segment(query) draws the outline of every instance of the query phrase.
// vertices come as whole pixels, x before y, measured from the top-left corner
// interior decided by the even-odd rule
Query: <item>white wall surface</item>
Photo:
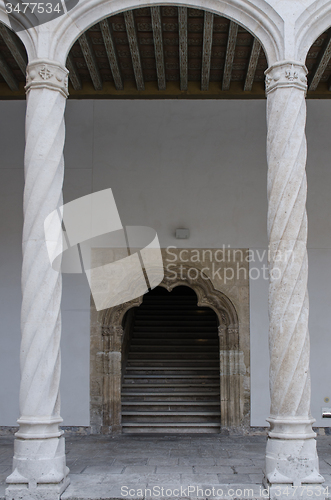
[[[266,180],[267,176],[265,145],[266,137],[265,101],[182,101],[178,100],[122,101],[118,100],[74,101],[68,100],[66,115],[67,137],[65,151],[65,167],[64,202],[111,186],[124,225],[147,225],[157,230],[162,248],[171,245],[198,248],[217,248],[226,245],[237,248],[250,248],[261,254],[267,246],[266,220],[267,210]],[[24,125],[25,102],[0,102],[0,114],[7,119],[0,122],[0,235],[0,312],[1,316],[0,387],[0,425],[14,425],[18,415],[20,282],[22,210]],[[331,182],[331,142],[328,137],[331,121],[331,101],[308,101],[308,196],[310,274],[309,285],[311,306],[310,321],[312,352],[312,411],[315,418],[319,417],[324,397],[331,397],[329,352],[331,348],[328,313],[330,301],[331,259],[331,198],[328,193]],[[64,425],[89,425],[89,291],[85,275],[65,275],[62,306],[63,322],[61,399]],[[252,425],[264,426],[269,410],[268,381],[268,338],[267,281],[252,279],[250,291],[251,311]],[[189,227],[191,234],[190,240],[175,240],[174,230],[178,227]],[[254,262],[251,267],[261,267],[263,263]],[[315,425],[329,425],[319,419]]]

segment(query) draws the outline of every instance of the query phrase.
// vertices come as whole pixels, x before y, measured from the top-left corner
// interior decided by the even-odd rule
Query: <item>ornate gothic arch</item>
[[[181,0],[178,5],[204,9],[231,19],[244,27],[260,40],[263,46],[270,65],[284,58],[284,22],[282,18],[266,0],[186,0]],[[149,1],[145,0],[80,0],[79,4],[66,16],[62,16],[57,23],[53,25],[54,33],[50,41],[49,58],[65,64],[67,56],[72,45],[77,38],[92,25],[113,14],[136,8],[164,4],[174,5],[178,3],[171,0],[164,0],[160,2],[156,0]]]
[[[181,264],[176,266],[172,265],[171,271],[164,269],[164,277],[160,285],[165,288],[170,292],[177,286],[188,286],[194,290],[198,299],[198,306],[204,306],[212,308],[217,316],[220,327],[229,327],[238,328],[239,324],[237,312],[232,302],[225,294],[220,291],[215,289],[211,281],[207,275],[197,268],[197,279],[190,277],[189,271],[192,267]],[[99,321],[103,328],[109,328],[110,324],[114,328],[121,328],[123,319],[127,311],[134,307],[139,307],[143,300],[143,296],[139,296],[129,301],[101,312],[100,314]],[[131,283],[131,291],[133,296],[135,290],[138,285],[140,275],[132,276]],[[171,275],[181,276],[174,279]]]
[[[236,309],[231,300],[223,293],[215,288],[209,278],[200,269],[182,265],[172,266],[171,272],[165,268],[165,275],[160,285],[170,291],[179,286],[187,286],[193,289],[197,296],[199,306],[210,307],[216,313],[219,325],[218,329],[219,337],[221,410],[221,427],[236,427],[241,424],[243,416],[243,377],[247,375],[243,353],[240,349],[239,340],[239,321]],[[95,377],[91,382],[91,425],[95,432],[121,432],[121,368],[122,348],[124,336],[123,321],[124,316],[130,309],[140,306],[143,301],[143,296],[139,296],[127,302],[101,312],[96,315],[98,327],[96,332],[99,342],[99,349],[98,356],[91,355],[91,374],[99,373],[99,382],[95,384]],[[132,293],[139,282],[139,276],[133,276],[131,283]],[[190,278],[189,269],[196,269],[196,278]],[[93,393],[95,387],[99,387],[99,393]],[[171,277],[175,272],[176,278]]]

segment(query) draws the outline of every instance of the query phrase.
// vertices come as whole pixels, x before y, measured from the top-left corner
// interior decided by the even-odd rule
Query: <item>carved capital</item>
[[[27,67],[26,84],[25,88],[27,93],[28,93],[30,89],[35,88],[41,89],[44,88],[60,92],[64,97],[68,97],[68,70],[59,63],[45,59],[39,59],[31,62]]]
[[[285,60],[274,64],[265,71],[265,77],[266,95],[279,88],[293,87],[303,91],[306,93],[307,89],[307,69],[305,65],[297,61]]]

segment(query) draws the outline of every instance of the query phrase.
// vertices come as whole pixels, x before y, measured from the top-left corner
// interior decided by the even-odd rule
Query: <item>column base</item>
[[[69,470],[66,466],[65,455],[65,443],[63,437],[53,437],[55,438],[37,439],[24,439],[16,438],[14,446],[13,471],[11,475],[7,477],[6,500],[59,500],[61,495],[70,483],[68,475]]]
[[[324,478],[319,473],[319,463],[316,448],[315,434],[312,430],[312,424],[315,419],[305,419],[294,417],[288,417],[286,418],[273,418],[267,419],[270,425],[266,450],[266,462],[264,476],[264,485],[272,487],[286,486],[299,488],[303,489],[309,485],[317,485],[324,482]]]

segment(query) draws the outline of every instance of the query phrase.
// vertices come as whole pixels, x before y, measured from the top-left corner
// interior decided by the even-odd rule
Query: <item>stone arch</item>
[[[296,22],[296,48],[297,52],[296,59],[304,64],[309,50],[314,41],[331,26],[331,0],[322,1],[320,0],[315,0],[309,8],[305,9]]]
[[[238,23],[259,39],[264,48],[269,65],[284,58],[284,22],[281,17],[266,0],[257,0],[253,1],[247,0],[181,0],[178,5],[203,9],[228,18]],[[123,11],[147,6],[160,5],[160,1],[154,0],[81,0],[69,15],[61,17],[54,29],[48,57],[65,64],[67,56],[72,45],[79,36],[91,26],[105,18]],[[172,0],[163,0],[162,5],[173,5],[177,3]]]
[[[235,306],[225,293],[219,290],[215,289],[209,277],[197,268],[198,274],[196,279],[191,278],[188,272],[193,266],[172,266],[171,272],[164,268],[165,275],[159,286],[166,288],[169,292],[178,286],[188,286],[197,294],[198,306],[209,307],[217,314],[218,322],[220,365],[221,417],[221,427],[237,427],[242,424],[243,416],[243,378],[246,374],[246,368],[244,362],[244,353],[240,351],[239,338],[239,319]],[[91,380],[91,424],[93,432],[114,433],[121,433],[121,373],[122,345],[124,337],[123,319],[126,313],[132,309],[140,306],[143,300],[143,296],[139,296],[127,302],[96,313],[97,325],[96,337],[100,347],[98,358],[91,356],[91,375],[99,373],[99,393],[93,394],[93,387],[97,387]],[[130,290],[134,290],[139,280],[138,275],[133,277]],[[181,277],[173,279],[169,274],[174,272],[178,275],[181,267]],[[99,369],[94,365],[99,363]]]

